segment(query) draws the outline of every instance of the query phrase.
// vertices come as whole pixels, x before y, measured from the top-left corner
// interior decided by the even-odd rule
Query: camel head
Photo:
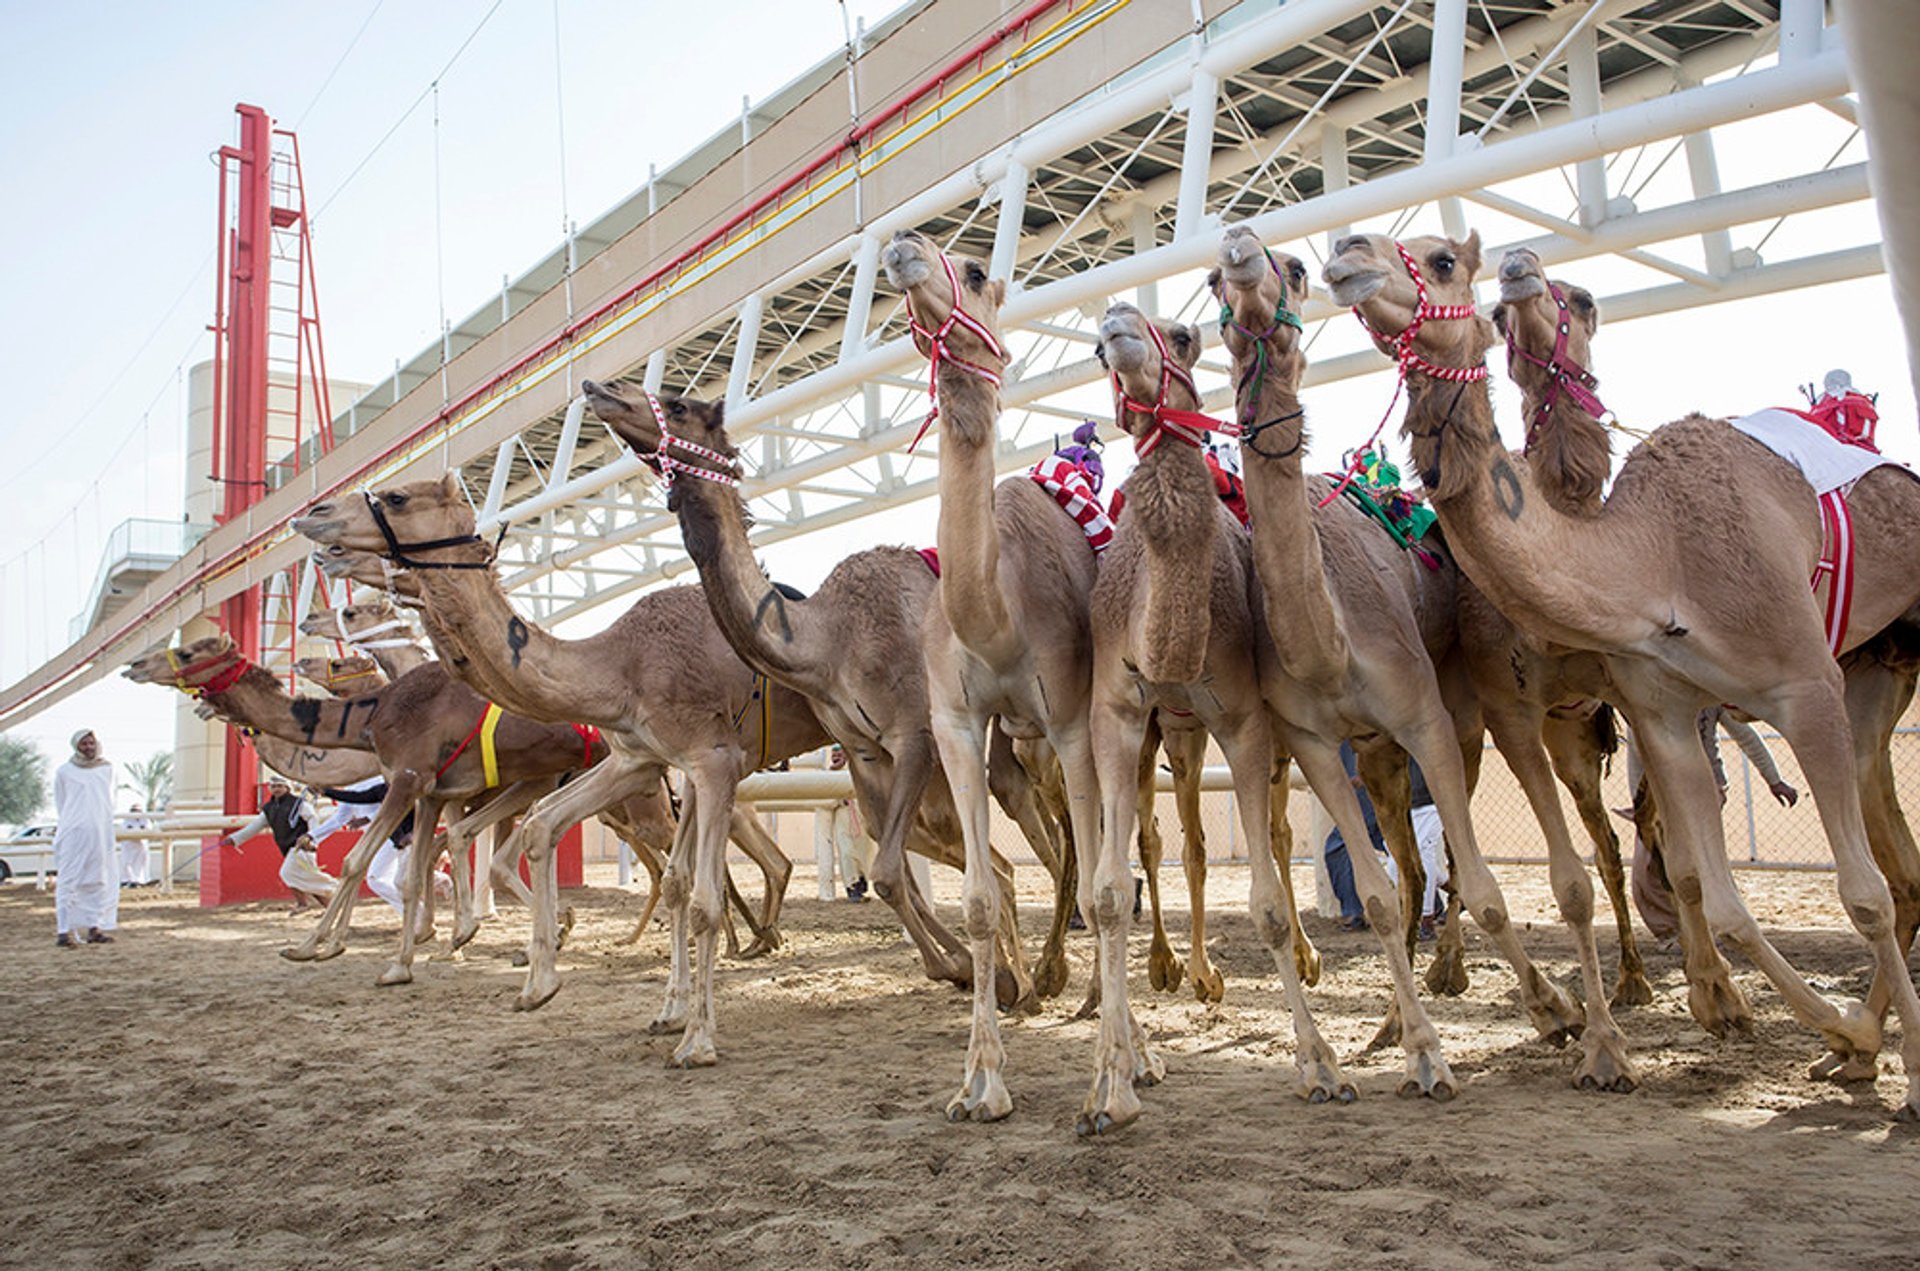
[[[1380,350],[1404,362],[1420,358],[1443,368],[1478,366],[1493,341],[1492,328],[1482,317],[1457,317],[1441,311],[1455,306],[1468,311],[1474,303],[1472,284],[1481,264],[1481,245],[1477,230],[1462,242],[1432,235],[1399,242],[1381,234],[1353,235],[1340,239],[1322,273],[1336,303],[1356,309]],[[1413,260],[1420,274],[1418,283],[1401,254],[1402,250]]]
[[[450,472],[441,477],[414,481],[380,490],[347,494],[311,506],[304,516],[293,519],[290,527],[319,544],[370,552],[407,564],[415,562],[435,566],[490,557],[490,549],[474,534],[475,516],[456,478]]]
[[[1514,381],[1531,394],[1547,394],[1559,372],[1555,367],[1556,360],[1564,368],[1592,369],[1591,342],[1600,320],[1597,305],[1590,291],[1572,284],[1548,279],[1538,255],[1528,248],[1515,248],[1505,253],[1498,270],[1501,298],[1492,315],[1493,324],[1510,349],[1509,372]],[[1564,327],[1564,347],[1558,347]]]
[[[223,632],[173,648],[161,648],[134,660],[122,674],[134,683],[156,683],[187,690],[200,686],[244,660],[230,637]]]
[[[1124,405],[1116,411],[1119,425],[1135,437],[1137,448],[1151,449],[1150,441],[1166,424],[1162,408],[1178,412],[1196,412],[1200,401],[1190,373],[1200,354],[1202,343],[1200,329],[1169,320],[1149,318],[1130,303],[1118,302],[1109,307],[1100,324],[1095,353],[1112,377],[1117,397],[1124,398]]]
[[[382,589],[404,604],[419,600],[419,583],[411,575],[397,571],[391,562],[376,553],[351,549],[337,544],[314,548],[308,559],[319,572],[330,579],[351,581]]]
[[[932,358],[938,345],[941,358],[1002,373],[1008,361],[997,318],[1006,294],[1005,281],[988,279],[985,263],[969,256],[946,256],[928,239],[914,230],[897,231],[881,255],[889,279],[905,296],[915,328],[915,346]]]
[[[1220,320],[1222,339],[1233,362],[1238,416],[1243,428],[1274,412],[1259,399],[1270,388],[1283,388],[1290,394],[1296,391],[1304,368],[1301,315],[1310,290],[1305,264],[1296,257],[1268,250],[1247,226],[1233,226],[1224,233],[1216,267],[1208,276],[1208,286],[1221,305]]]
[[[329,693],[354,692],[366,692],[381,682],[381,672],[371,658],[363,655],[353,655],[344,657],[308,657],[295,660],[293,668],[296,673]]]
[[[714,473],[729,484],[739,478],[738,452],[725,430],[723,403],[670,394],[642,393],[636,402],[594,382],[585,381],[582,390],[596,414],[645,463],[671,484],[675,472]]]
[[[384,596],[375,596],[329,610],[312,612],[298,625],[302,634],[319,638],[345,640],[374,628],[394,629],[386,625],[397,621],[396,610]]]

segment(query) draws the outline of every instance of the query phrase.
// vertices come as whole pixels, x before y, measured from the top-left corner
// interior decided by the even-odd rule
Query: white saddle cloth
[[[1819,426],[1787,410],[1770,408],[1728,421],[1736,429],[1747,434],[1795,465],[1812,485],[1816,495],[1847,488],[1872,469],[1883,465],[1902,466],[1874,452],[1838,441]]]

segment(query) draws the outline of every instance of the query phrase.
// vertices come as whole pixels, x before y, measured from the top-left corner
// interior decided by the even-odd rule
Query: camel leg
[[[1452,1099],[1458,1088],[1442,1053],[1437,1032],[1418,998],[1406,946],[1393,919],[1400,906],[1396,889],[1370,847],[1349,851],[1357,889],[1371,927],[1384,952],[1393,985],[1392,1013],[1400,1019],[1400,1043],[1406,1056],[1405,1077],[1398,1091],[1402,1097],[1425,1095],[1441,1101]],[[1370,844],[1361,808],[1340,758],[1337,742],[1298,732],[1283,739],[1318,797],[1322,800],[1348,844]]]
[[[1089,841],[1094,850],[1084,851],[1080,864],[1079,899],[1082,915],[1095,939],[1100,1019],[1093,1078],[1075,1129],[1083,1136],[1108,1133],[1137,1119],[1141,1109],[1135,1081],[1156,1082],[1165,1069],[1145,1046],[1144,1034],[1131,1013],[1127,982],[1127,943],[1133,900],[1129,863],[1138,807],[1138,771],[1149,712],[1131,700],[1131,693],[1096,703],[1091,711],[1092,751],[1102,818],[1100,837]],[[1071,793],[1075,760],[1066,744],[1058,746]],[[1076,846],[1082,841],[1076,825]]]
[[[1411,822],[1411,786],[1405,751],[1388,738],[1362,748],[1356,747],[1357,771],[1375,808],[1377,821],[1395,867],[1400,901],[1401,933],[1412,961],[1417,951],[1417,935],[1425,888],[1425,874]]]
[[[1652,1004],[1653,996],[1634,933],[1620,844],[1603,801],[1600,782],[1603,757],[1596,736],[1594,718],[1562,719],[1548,714],[1539,731],[1559,780],[1571,795],[1593,846],[1594,859],[1607,892],[1615,918],[1620,953],[1617,983],[1609,1004],[1616,1009]],[[1559,815],[1558,799],[1553,800],[1553,814]]]
[[[1843,1063],[1877,1055],[1881,1040],[1879,1024],[1857,1002],[1844,1012],[1815,991],[1766,939],[1736,890],[1726,856],[1713,775],[1696,732],[1697,698],[1616,670],[1616,680],[1636,707],[1644,694],[1645,708],[1633,710],[1638,741],[1666,831],[1666,866],[1677,896],[1698,895],[1713,934],[1731,940],[1772,982],[1803,1025],[1819,1032]],[[1836,670],[1831,700],[1822,704],[1819,691],[1781,689],[1775,698],[1784,708],[1772,716],[1800,760],[1832,843],[1843,903],[1880,958],[1891,957],[1911,999],[1913,988],[1891,939],[1892,900],[1867,854],[1843,713],[1840,708]]]
[[[683,1036],[669,1060],[670,1065],[683,1068],[712,1066],[717,1061],[714,977],[726,878],[725,851],[742,761],[738,748],[716,747],[701,754],[688,774],[693,830],[693,887],[688,910],[695,948],[693,996]]]
[[[1522,1001],[1541,1037],[1555,1045],[1564,1045],[1568,1039],[1579,1036],[1586,1022],[1580,1005],[1540,973],[1527,956],[1512,925],[1501,890],[1480,852],[1468,809],[1465,776],[1456,739],[1443,716],[1437,710],[1406,729],[1406,737],[1396,737],[1420,765],[1441,818],[1454,863],[1455,885],[1466,907],[1511,965],[1518,980]]]
[[[1206,887],[1208,871],[1207,847],[1200,808],[1200,786],[1208,734],[1197,728],[1169,735],[1163,742],[1172,772],[1177,811],[1183,838],[1183,866],[1190,903],[1190,947],[1187,967],[1196,999],[1215,1004],[1223,999],[1225,981],[1212,964],[1206,947]],[[1156,901],[1156,926],[1159,920]],[[1169,989],[1177,987],[1177,978]]]
[[[1071,855],[1059,840],[1060,829],[1042,809],[1033,780],[1017,756],[1011,741],[996,724],[990,731],[988,762],[988,783],[995,800],[1020,829],[1026,842],[1055,882],[1055,902],[1053,918],[1040,957],[1032,972],[1032,993],[1037,1000],[1055,996],[1064,988],[1069,971],[1064,949],[1073,892]]]
[[[780,947],[782,940],[778,930],[778,919],[792,871],[791,863],[766,832],[754,813],[738,806],[733,809],[728,835],[755,863],[764,875],[764,898],[758,918],[743,909],[743,915],[753,932],[754,940],[740,956],[745,959],[757,958]]]
[[[965,857],[962,903],[963,925],[971,956],[972,1004],[969,1041],[961,1089],[946,1105],[948,1120],[997,1121],[1012,1112],[1012,1101],[1003,1079],[1005,1052],[1000,1033],[994,991],[999,892],[992,874],[988,836],[988,789],[984,759],[986,723],[962,704],[935,700],[932,711],[934,737],[961,825]],[[945,697],[944,677],[935,676],[935,698]],[[906,881],[905,891],[916,895],[918,889]]]
[[[1490,715],[1488,721],[1496,742],[1523,789],[1548,845],[1550,883],[1563,919],[1572,934],[1581,971],[1587,1021],[1582,1038],[1583,1056],[1572,1077],[1577,1088],[1629,1092],[1638,1082],[1627,1054],[1625,1040],[1611,1016],[1599,956],[1592,928],[1594,896],[1590,877],[1574,845],[1561,808],[1539,719]]]
[[[1172,992],[1178,989],[1185,971],[1173,952],[1165,930],[1161,905],[1159,872],[1164,856],[1164,846],[1157,820],[1156,774],[1158,754],[1165,740],[1156,715],[1150,714],[1139,754],[1136,785],[1136,813],[1138,828],[1138,848],[1150,901],[1152,933],[1149,951],[1149,980],[1155,991]],[[1205,985],[1196,979],[1195,988],[1202,1000],[1207,1000]],[[1192,729],[1187,733],[1199,736],[1204,747],[1205,733]]]
[[[693,814],[695,792],[689,782],[683,789],[681,816],[669,855],[662,883],[662,901],[667,905],[669,928],[669,969],[666,993],[661,1008],[648,1026],[648,1033],[656,1035],[683,1033],[689,1016],[692,991],[692,973],[690,957],[689,906],[695,837]]]
[[[518,815],[556,787],[553,781],[515,782],[486,800],[480,808],[450,825],[448,834],[456,898],[456,915],[451,941],[451,949],[459,950],[477,934],[482,917],[477,884],[471,893],[471,902],[462,898],[470,893],[461,885],[466,875],[466,843],[480,843],[482,833]],[[494,853],[489,851],[474,854],[473,869],[475,877],[479,877],[484,854],[486,871],[491,875]],[[489,878],[488,895],[492,892]]]
[[[877,849],[869,870],[875,893],[893,909],[919,952],[928,978],[965,986],[971,982],[966,946],[936,918],[928,898],[922,897],[908,879],[905,852],[914,816],[933,771],[933,755],[927,735],[917,730],[895,743],[890,781],[885,784],[886,797]],[[865,774],[859,770],[869,762],[851,751],[848,757],[858,782]],[[977,791],[983,800],[988,794],[984,777]]]
[[[503,865],[511,866],[517,854],[525,853],[531,877],[532,923],[527,949],[528,974],[514,1005],[515,1010],[534,1010],[545,1004],[561,987],[556,964],[561,937],[555,848],[566,830],[605,807],[611,806],[643,787],[644,780],[657,773],[657,767],[616,750],[587,773],[539,800],[529,811],[495,863],[496,880]]]
[[[439,857],[437,843],[438,821],[447,802],[432,795],[423,795],[416,805],[414,841],[408,851],[402,888],[403,910],[399,947],[394,960],[375,982],[383,987],[411,983],[413,961],[420,926],[421,908],[425,897],[431,894],[433,867]],[[461,858],[456,847],[454,860]]]
[[[344,861],[340,882],[314,930],[300,945],[281,950],[281,956],[292,961],[326,960],[344,953],[344,936],[358,892],[374,854],[398,826],[416,798],[421,782],[410,772],[389,777],[387,794],[378,807],[372,820]]]
[[[641,914],[632,931],[616,942],[623,945],[633,945],[642,938],[655,911],[660,897],[664,861],[660,853],[651,845],[636,839],[627,840],[638,861],[647,870],[650,880],[649,891]]]
[[[1011,863],[995,850],[990,850],[990,860],[995,881],[1001,896],[997,922],[997,938],[1001,945],[996,986],[996,1000],[1001,1009],[1024,1013],[1038,1011],[1040,1004],[1033,978],[1027,965],[1017,923],[1017,897],[1014,871]]]
[[[1318,984],[1322,970],[1321,957],[1307,935],[1301,922],[1291,875],[1293,836],[1287,813],[1290,796],[1289,768],[1292,759],[1276,746],[1270,779],[1269,845],[1283,893],[1292,935],[1297,971],[1305,987],[1312,988]],[[1198,809],[1196,796],[1195,816]]]

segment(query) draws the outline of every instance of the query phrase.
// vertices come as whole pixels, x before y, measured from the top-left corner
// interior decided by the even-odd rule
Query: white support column
[[[1143,199],[1136,202],[1131,210],[1133,247],[1136,253],[1150,251],[1156,246],[1155,207],[1148,201]],[[1136,290],[1135,306],[1143,313],[1153,317],[1159,314],[1158,288],[1156,280],[1146,280]]]
[[[1600,114],[1601,94],[1597,54],[1597,33],[1590,23],[1576,33],[1569,45],[1567,53],[1571,113],[1578,118],[1587,118]],[[1575,169],[1580,208],[1579,222],[1590,229],[1605,220],[1608,198],[1604,158],[1582,160]]]
[[[1347,129],[1329,123],[1324,129],[1321,139],[1321,160],[1323,175],[1323,194],[1332,194],[1348,189],[1350,182]],[[1331,256],[1333,244],[1351,233],[1351,223],[1328,228],[1327,235],[1328,252]]]
[[[513,449],[517,444],[517,437],[509,437],[502,441],[496,451],[489,481],[488,489],[480,519],[484,521],[491,520],[499,513],[507,486],[512,464]]]
[[[663,383],[666,349],[656,349],[649,355],[643,376],[643,383],[647,391],[658,394]]]
[[[762,296],[756,293],[748,296],[741,308],[734,349],[729,374],[725,408],[730,415],[744,403],[758,337],[764,304]]]
[[[585,396],[576,396],[569,404],[546,484],[548,490],[567,481],[587,404]]]
[[[1215,120],[1217,114],[1219,81],[1212,73],[1195,68],[1189,97],[1187,128],[1183,149],[1181,177],[1176,208],[1174,239],[1181,242],[1198,232],[1204,217]]]
[[[1719,195],[1721,189],[1713,140],[1710,132],[1704,130],[1687,133],[1684,144],[1693,193],[1697,200]],[[1706,272],[1717,278],[1725,278],[1732,270],[1732,254],[1730,234],[1724,227],[1707,231],[1702,236]]]
[[[1783,63],[1807,58],[1821,50],[1825,20],[1825,0],[1780,0],[1778,7],[1780,23],[1780,59]]]
[[[1460,96],[1462,83],[1467,0],[1437,0],[1431,34],[1424,158],[1430,163],[1446,159],[1454,153],[1460,122]]]
[[[880,246],[878,238],[872,235],[862,235],[855,248],[853,258],[855,275],[844,325],[838,361],[843,362],[867,350],[867,330],[870,320],[872,303],[877,277]]]
[[[1012,272],[1017,256],[1030,177],[1028,168],[1017,161],[1010,161],[1000,183],[1000,207],[988,270],[989,277],[1008,281],[1011,294]]]

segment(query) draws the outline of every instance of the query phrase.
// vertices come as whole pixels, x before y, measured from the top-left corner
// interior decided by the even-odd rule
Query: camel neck
[[[1591,517],[1601,512],[1603,488],[1611,469],[1610,437],[1604,425],[1562,391],[1548,405],[1545,393],[1530,389],[1524,395],[1524,416],[1530,423],[1525,449],[1531,471],[1544,496],[1558,510],[1570,516]]]
[[[999,577],[1000,546],[995,515],[995,423],[1000,409],[998,392],[985,382],[955,371],[949,375],[943,365],[938,487],[940,498],[936,537],[941,565],[939,593],[950,626],[959,642],[993,661],[999,661],[999,644],[1008,638],[1013,623]]]
[[[744,501],[734,489],[695,478],[677,482],[669,502],[679,519],[685,544],[698,572],[709,607],[728,642],[746,663],[761,674],[772,676],[810,693],[825,687],[822,659],[832,659],[835,651],[821,648],[813,641],[817,626],[803,601],[791,600],[777,589],[755,560],[748,534],[748,520]]]
[[[1202,676],[1212,623],[1211,594],[1216,537],[1224,529],[1220,502],[1201,450],[1172,435],[1162,435],[1158,444],[1142,457],[1128,482],[1124,522],[1131,521],[1144,547],[1146,591],[1140,615],[1138,665],[1147,680],[1163,683],[1192,683]],[[1169,405],[1178,410],[1196,410],[1198,403],[1182,391],[1169,392]]]
[[[345,699],[290,696],[272,674],[258,667],[249,667],[233,685],[221,692],[206,695],[209,703],[234,722],[288,742],[320,748],[374,749],[366,734],[388,689]]]

